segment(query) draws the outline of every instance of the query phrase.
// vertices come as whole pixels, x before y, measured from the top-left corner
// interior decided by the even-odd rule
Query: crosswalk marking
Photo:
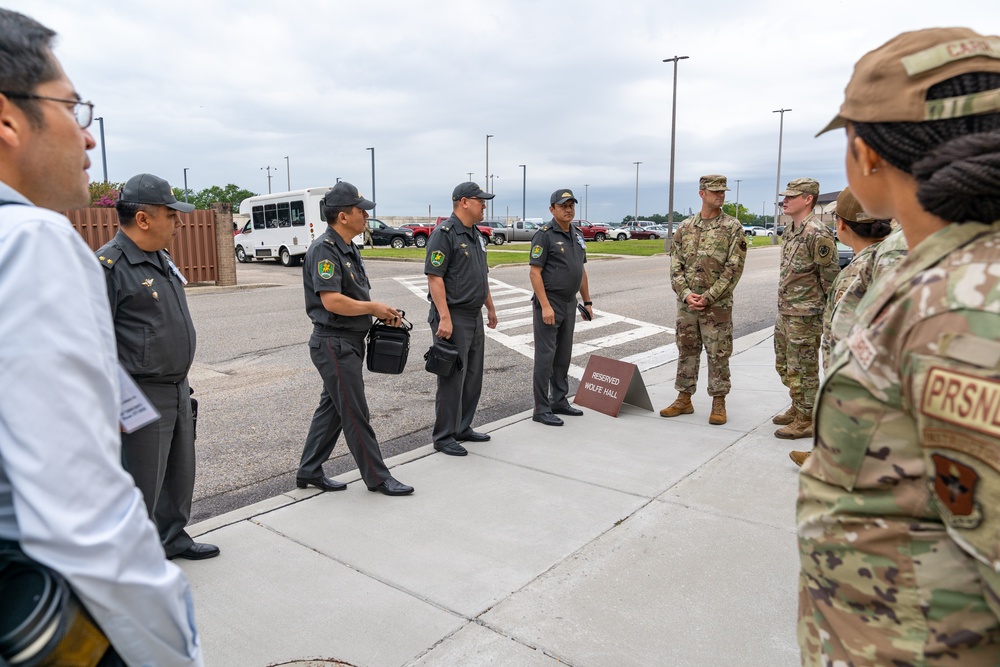
[[[533,295],[533,291],[516,287],[491,278],[489,282],[494,305],[497,312],[498,324],[496,329],[485,328],[486,336],[528,358],[534,358],[532,331],[514,334],[505,332],[532,326],[532,316],[522,316],[532,311],[532,305],[528,303]],[[575,334],[595,332],[612,325],[625,325],[631,327],[623,331],[574,342],[572,356],[579,357],[662,333],[674,335],[675,329],[594,309],[594,320],[576,322]],[[636,364],[642,370],[661,365],[677,358],[676,344],[668,344],[621,360]],[[427,284],[425,276],[395,277],[395,280],[427,304]],[[582,376],[584,367],[571,363],[569,374],[578,379]]]

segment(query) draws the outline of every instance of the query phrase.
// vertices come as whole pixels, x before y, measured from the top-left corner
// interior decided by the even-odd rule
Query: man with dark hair
[[[775,327],[774,347],[776,360],[776,369],[792,400],[791,407],[771,420],[782,427],[774,432],[777,438],[794,439],[813,437],[812,411],[819,383],[819,356],[823,316],[834,279],[839,271],[838,254],[832,230],[813,214],[819,192],[819,182],[810,178],[797,178],[788,183],[787,189],[781,193],[783,212],[792,219],[783,236],[778,291],[778,314]]]
[[[490,440],[490,435],[473,431],[471,426],[482,391],[485,345],[482,309],[486,305],[489,328],[496,328],[497,318],[489,288],[485,242],[475,225],[483,220],[486,202],[495,196],[473,182],[464,182],[453,188],[453,214],[433,230],[427,244],[425,266],[431,303],[428,319],[435,339],[449,339],[458,349],[461,367],[447,377],[438,376],[435,406],[436,417],[432,435],[435,449],[451,456],[464,456],[468,452],[458,441],[484,442]]]
[[[66,218],[54,212],[85,206],[88,201],[87,152],[96,145],[88,131],[93,106],[81,100],[50,49],[54,32],[20,14],[0,8],[0,202],[0,303],[4,304],[0,325],[0,542],[20,548],[30,558],[62,575],[112,644],[100,664],[106,665],[202,665],[199,639],[194,625],[190,588],[182,572],[167,560],[135,484],[121,466],[119,430],[120,392],[114,334],[104,280],[96,259]]]
[[[577,200],[570,189],[560,189],[550,195],[551,222],[543,226],[533,235],[529,263],[533,297],[534,370],[533,375],[534,413],[532,419],[545,425],[560,426],[564,423],[557,415],[582,416],[584,412],[568,403],[568,370],[571,362],[573,337],[578,309],[576,294],[582,296],[587,313],[592,319],[593,313],[585,265],[586,261],[585,241],[580,231],[572,226]]]
[[[346,490],[346,484],[325,476],[321,465],[328,459],[341,432],[368,489],[392,496],[410,495],[414,489],[393,478],[384,462],[370,419],[362,373],[362,361],[365,357],[365,340],[373,317],[395,326],[401,323],[400,313],[392,306],[370,300],[370,284],[359,250],[352,240],[367,228],[368,211],[376,205],[362,196],[357,188],[343,180],[324,195],[323,206],[328,226],[326,232],[312,243],[306,253],[303,268],[306,310],[314,328],[309,344],[311,358],[322,378],[324,387],[306,439],[296,479],[298,488],[316,487],[325,492]]]
[[[151,174],[138,174],[127,181],[116,204],[120,227],[115,237],[96,252],[105,274],[117,341],[119,361],[161,415],[160,419],[131,433],[122,433],[122,462],[144,495],[147,509],[158,530],[167,558],[203,559],[217,556],[221,551],[214,545],[194,542],[184,529],[190,517],[195,474],[194,428],[188,374],[194,358],[196,338],[184,291],[186,281],[166,251],[181,225],[180,213],[191,213],[195,206],[177,201],[167,181]]]

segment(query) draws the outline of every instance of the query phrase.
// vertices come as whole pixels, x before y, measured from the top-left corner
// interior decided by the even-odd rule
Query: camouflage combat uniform
[[[798,633],[804,665],[1000,665],[1000,404],[1000,224],[952,224],[927,238],[877,284],[859,304],[857,321],[845,343],[838,345],[817,405],[815,448],[801,471],[797,518],[801,562]]]
[[[884,273],[907,255],[907,243],[901,227],[894,221],[895,225],[892,232],[880,242],[875,253],[872,277],[872,281],[881,280]]]
[[[726,396],[731,388],[729,362],[733,347],[733,325],[732,321],[733,291],[743,272],[747,245],[742,226],[734,217],[722,213],[714,219],[704,220],[697,214],[681,223],[675,232],[671,250],[671,286],[678,297],[676,335],[679,356],[675,386],[678,392],[693,394],[696,389],[702,345],[706,350],[708,365],[708,394],[712,396]],[[691,292],[705,296],[708,306],[702,311],[692,311],[684,301]]]
[[[786,229],[782,240],[780,273],[778,291],[778,315],[775,328],[774,345],[777,371],[784,385],[789,388],[793,406],[798,412],[807,417],[811,416],[818,384],[818,353],[822,331],[822,318],[832,284],[839,270],[836,246],[832,230],[811,214],[793,229],[790,224]]]
[[[832,352],[837,342],[845,338],[853,325],[856,308],[865,294],[872,279],[878,242],[868,246],[855,255],[849,265],[838,274],[831,288],[823,318],[822,361],[824,370],[829,368]]]

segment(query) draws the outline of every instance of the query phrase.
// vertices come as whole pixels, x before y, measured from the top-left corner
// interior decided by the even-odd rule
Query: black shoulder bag
[[[375,373],[394,374],[400,374],[405,370],[410,344],[410,332],[414,326],[405,319],[405,311],[399,310],[401,325],[397,327],[390,326],[382,320],[376,320],[372,325],[367,335],[367,345],[366,362],[368,370]]]

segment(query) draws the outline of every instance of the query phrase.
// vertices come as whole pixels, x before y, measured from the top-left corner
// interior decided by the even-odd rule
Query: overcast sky
[[[272,191],[322,186],[346,179],[371,198],[371,151],[375,147],[377,214],[386,215],[447,215],[452,187],[469,177],[486,187],[486,134],[497,216],[522,213],[522,163],[526,166],[527,217],[548,217],[548,196],[555,188],[572,187],[579,198],[578,217],[616,222],[635,210],[637,160],[639,214],[667,213],[673,64],[661,61],[675,55],[690,56],[678,64],[674,209],[698,208],[697,178],[714,171],[729,176],[731,194],[754,213],[773,212],[780,118],[773,110],[785,107],[781,183],[803,175],[819,179],[823,193],[843,188],[843,132],[812,138],[838,110],[854,61],[903,30],[964,25],[987,35],[1000,33],[1000,3],[990,0],[830,0],[820,3],[779,0],[718,0],[712,3],[663,0],[415,0],[170,0],[3,0],[3,6],[26,13],[59,32],[56,53],[82,96],[96,103],[95,115],[104,116],[109,180],[119,181],[148,170],[182,187],[185,166],[191,190],[232,182],[260,194],[269,191],[265,167],[272,166]],[[94,122],[91,179],[103,180],[98,122]]]

